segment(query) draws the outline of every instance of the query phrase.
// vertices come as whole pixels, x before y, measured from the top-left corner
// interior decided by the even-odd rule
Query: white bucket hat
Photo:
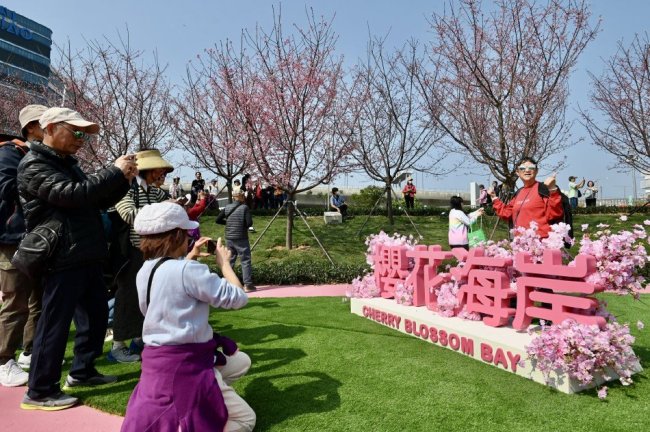
[[[170,231],[177,228],[186,230],[199,228],[199,223],[190,220],[184,208],[178,204],[170,202],[163,202],[161,203],[156,203],[144,206],[138,213],[134,222],[134,231],[140,235],[147,235],[158,234]]]

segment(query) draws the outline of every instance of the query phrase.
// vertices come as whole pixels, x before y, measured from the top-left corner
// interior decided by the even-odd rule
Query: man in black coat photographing
[[[65,387],[105,384],[116,381],[117,377],[101,375],[94,367],[94,361],[102,353],[108,315],[105,286],[102,276],[101,261],[107,256],[107,247],[100,211],[116,204],[127,192],[131,181],[137,173],[135,155],[121,156],[109,167],[87,176],[79,167],[74,156],[83,146],[88,135],[99,133],[99,126],[82,118],[80,114],[70,109],[57,107],[46,110],[39,120],[44,133],[43,141],[32,143],[31,150],[21,161],[18,168],[18,190],[23,208],[28,232],[45,224],[59,226],[58,239],[43,271],[42,283],[44,291],[41,317],[38,323],[33,348],[27,393],[20,406],[24,409],[58,410],[75,405],[78,399],[62,393],[59,384],[63,359],[71,322],[74,317],[76,329],[74,356]]]

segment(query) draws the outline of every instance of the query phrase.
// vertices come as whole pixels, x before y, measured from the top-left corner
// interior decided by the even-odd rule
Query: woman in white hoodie
[[[461,247],[469,250],[468,227],[475,222],[478,217],[484,214],[484,209],[481,208],[467,215],[462,208],[463,200],[460,196],[452,196],[450,200],[449,227],[448,239],[450,248]]]

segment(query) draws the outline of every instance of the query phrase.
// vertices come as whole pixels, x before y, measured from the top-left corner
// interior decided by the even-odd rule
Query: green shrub
[[[327,260],[294,260],[296,261],[253,262],[253,280],[255,284],[266,285],[322,284],[335,283],[349,283],[355,278],[363,274],[369,270],[369,266],[365,264],[361,265],[355,264],[339,264],[332,266]],[[238,264],[235,269],[235,273],[241,278],[241,268]],[[213,264],[212,271],[215,271]]]
[[[368,187],[361,189],[359,194],[355,194],[349,199],[354,205],[354,207],[364,208],[365,207],[372,208],[380,197],[385,196],[385,189],[378,186],[368,186]]]

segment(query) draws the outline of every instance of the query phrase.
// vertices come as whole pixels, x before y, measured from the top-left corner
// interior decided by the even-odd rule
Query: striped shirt
[[[148,186],[144,180],[138,178],[139,185],[137,189],[138,197],[138,205],[136,208],[136,200],[134,199],[136,190],[132,187],[127,194],[116,204],[115,209],[123,220],[130,225],[130,238],[131,244],[138,249],[140,245],[140,237],[133,229],[134,220],[139,210],[149,204],[158,203],[167,200],[167,196],[164,191],[153,186]]]

